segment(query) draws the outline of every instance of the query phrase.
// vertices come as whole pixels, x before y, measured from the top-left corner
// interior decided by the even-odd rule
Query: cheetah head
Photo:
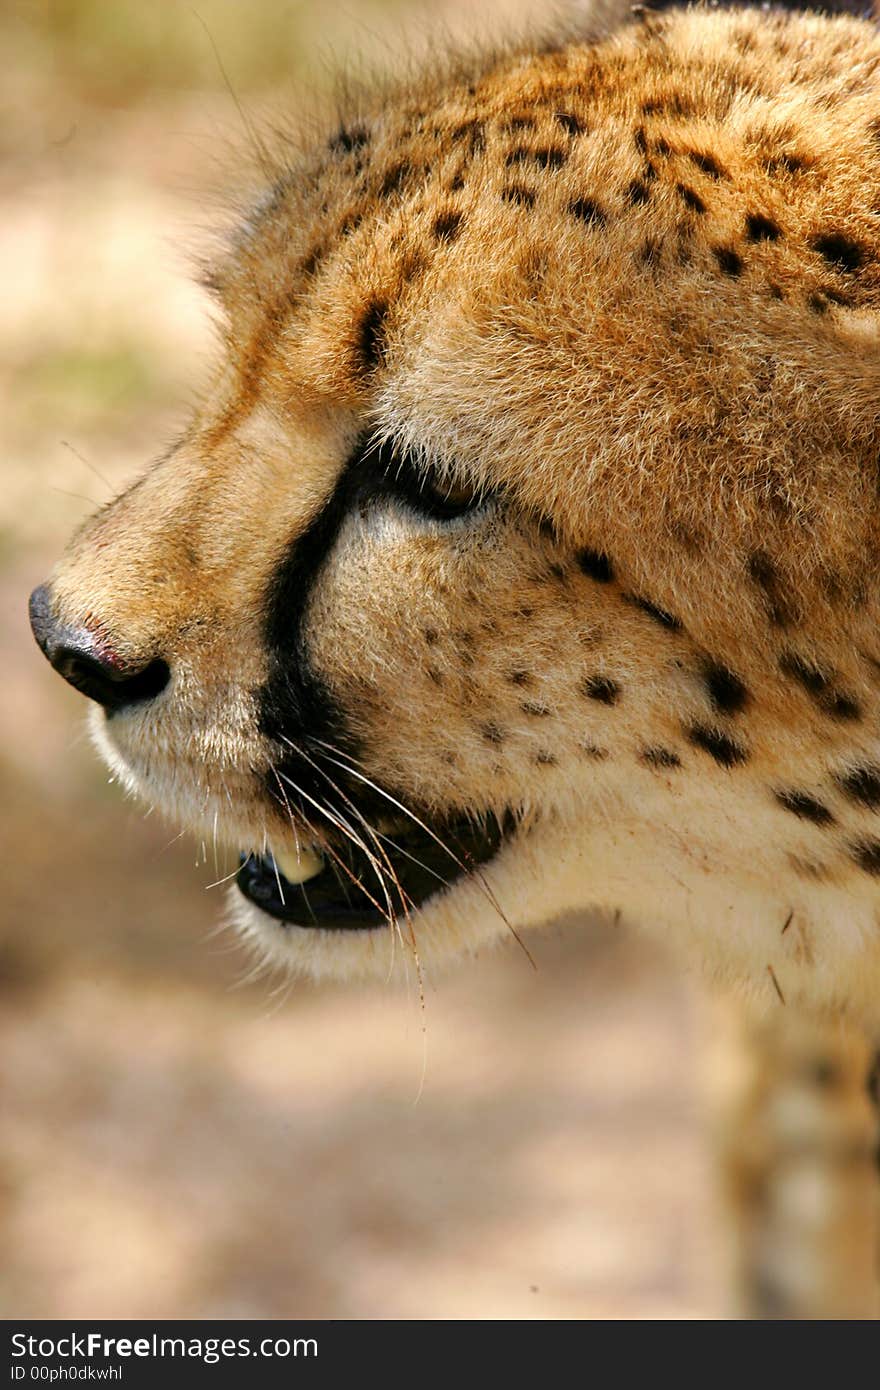
[[[93,700],[92,725],[99,749],[128,786],[180,822],[240,849],[235,918],[270,959],[316,974],[371,975],[471,948],[576,906],[618,907],[681,940],[713,969],[767,991],[867,1009],[880,981],[880,775],[877,617],[880,181],[876,117],[880,43],[860,21],[693,11],[648,17],[601,44],[567,43],[466,64],[382,94],[305,152],[281,151],[274,181],[209,276],[223,311],[223,356],[192,427],[136,484],[87,523],[31,606],[35,636],[56,669]]]

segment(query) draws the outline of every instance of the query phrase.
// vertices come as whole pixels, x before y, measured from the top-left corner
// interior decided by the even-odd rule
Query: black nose
[[[140,666],[121,663],[112,651],[84,626],[65,625],[52,615],[49,591],[41,585],[31,594],[29,606],[31,627],[36,641],[54,669],[79,691],[112,713],[134,703],[152,699],[164,689],[170,679],[170,670],[165,661],[155,658]]]

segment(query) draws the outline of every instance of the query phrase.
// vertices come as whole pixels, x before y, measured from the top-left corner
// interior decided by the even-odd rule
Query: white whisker
[[[349,775],[354,777],[384,797],[406,815],[447,853],[453,861],[463,872],[471,874],[476,880],[485,896],[510,932],[532,965],[536,968],[534,959],[518,933],[507,917],[477,864],[464,862],[440,837],[405,805],[368,777],[337,759],[329,756],[329,760]]]

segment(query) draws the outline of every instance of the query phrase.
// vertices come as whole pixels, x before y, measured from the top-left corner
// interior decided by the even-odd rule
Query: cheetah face
[[[241,850],[234,914],[245,934],[275,961],[318,974],[379,974],[471,947],[575,906],[621,907],[685,945],[695,959],[766,994],[876,1013],[880,996],[880,741],[877,446],[880,167],[876,115],[880,46],[872,28],[854,20],[692,11],[648,16],[603,44],[564,44],[461,65],[377,98],[304,154],[282,151],[272,188],[244,219],[209,281],[223,308],[223,353],[204,403],[186,434],[136,485],[87,523],[31,607],[35,635],[55,667],[93,700],[96,743],[127,785],[182,823]]]
[[[260,404],[199,464],[199,439],[187,439],[130,491],[87,525],[48,587],[32,596],[33,628],[55,667],[96,703],[91,725],[98,747],[125,785],[187,825],[241,849],[235,912],[246,934],[276,960],[305,960],[312,970],[388,970],[398,936],[421,961],[514,925],[494,883],[501,865],[540,855],[541,778],[570,798],[580,766],[600,768],[608,753],[597,740],[619,691],[596,649],[611,566],[604,556],[561,546],[550,525],[505,494],[389,437],[379,443],[362,421],[321,410],[295,432]],[[567,708],[553,691],[562,669],[573,687]],[[230,525],[229,501],[241,487],[243,506]],[[248,494],[276,499],[255,515]],[[229,452],[230,469],[217,470],[217,456]],[[596,710],[592,731],[580,706]]]

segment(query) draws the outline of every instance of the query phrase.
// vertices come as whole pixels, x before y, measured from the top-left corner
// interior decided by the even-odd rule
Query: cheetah
[[[738,986],[758,1009],[762,1056],[775,1018],[818,1017],[880,1033],[880,497],[880,39],[870,22],[846,16],[697,8],[635,12],[611,30],[449,58],[416,76],[360,92],[319,140],[284,139],[263,156],[267,185],[204,275],[222,317],[220,360],[190,427],[139,481],[87,522],[30,606],[34,636],[55,669],[93,701],[92,732],[101,753],[129,790],[241,851],[233,908],[242,935],[269,961],[292,972],[353,979],[420,972],[574,909],[605,908],[670,941],[716,980]],[[834,1074],[862,1097],[868,1046],[856,1043]],[[804,1075],[803,1052],[782,1044],[783,1071]],[[859,1111],[858,1154],[867,1161],[871,1124]]]

